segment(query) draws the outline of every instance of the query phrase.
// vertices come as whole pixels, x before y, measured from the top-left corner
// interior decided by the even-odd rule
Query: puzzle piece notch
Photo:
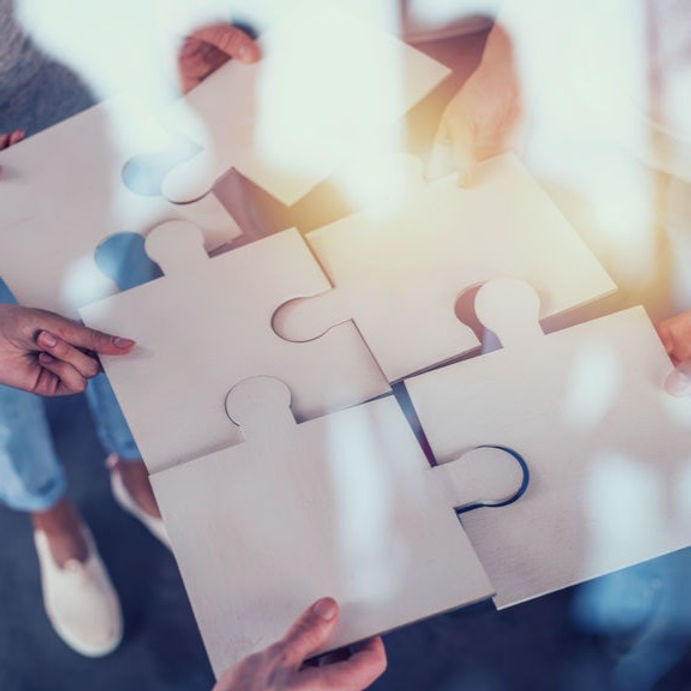
[[[352,321],[350,309],[344,292],[332,287],[327,291],[308,298],[302,297],[295,298],[278,307],[272,317],[272,327],[277,336],[285,340],[295,343],[306,343],[320,338],[331,329],[341,324]]]
[[[187,161],[200,152],[200,147],[191,141],[181,140],[166,148],[135,155],[124,162],[121,173],[123,184],[134,193],[144,196],[161,196],[163,181],[168,174],[175,166]]]
[[[403,153],[395,158],[403,172],[404,183],[398,205],[377,205],[308,233],[305,238],[335,288],[318,296],[292,301],[281,306],[274,318],[275,331],[288,341],[303,342],[316,338],[334,324],[352,319],[388,379],[393,382],[476,349],[480,343],[474,331],[455,317],[455,304],[466,289],[503,275],[532,282],[541,296],[540,317],[545,317],[586,303],[616,289],[608,275],[541,187],[515,157],[509,153],[481,163],[481,173],[470,188],[458,188],[455,174],[429,183],[423,179],[420,160]]]
[[[496,445],[484,445],[467,451],[452,461],[436,466],[433,471],[439,483],[447,487],[457,513],[464,513],[484,507],[502,507],[519,500],[528,487],[529,473],[527,464],[516,452]]]
[[[203,235],[197,226],[186,221],[177,220],[164,223],[153,229],[147,236],[145,242],[145,249],[148,255],[159,265],[166,276],[173,275],[184,276],[194,268],[206,268],[209,258],[204,246]]]
[[[145,248],[145,239],[140,233],[118,233],[107,238],[97,247],[94,257],[95,262],[101,272],[115,283],[121,291],[128,290],[136,286],[161,276],[161,270],[147,255]]]
[[[227,395],[225,402],[225,406],[228,417],[235,424],[242,429],[244,435],[247,440],[258,439],[265,435],[267,429],[276,430],[285,430],[297,424],[290,408],[291,400],[291,390],[281,381],[272,377],[261,376],[247,378],[234,386]]]
[[[475,314],[483,325],[497,336],[503,347],[528,347],[537,338],[545,336],[539,324],[540,299],[536,291],[528,282],[513,278],[499,278],[487,282],[480,287],[475,297]]]

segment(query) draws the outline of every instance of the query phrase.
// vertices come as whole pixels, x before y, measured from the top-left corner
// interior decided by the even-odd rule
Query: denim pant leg
[[[104,374],[100,374],[89,382],[86,394],[100,441],[109,452],[118,454],[125,461],[138,461],[141,456],[108,380]],[[116,236],[99,248],[95,257],[101,269],[110,276],[123,291],[146,282],[161,275],[160,270],[145,254],[143,248],[143,238],[138,234],[129,233]]]
[[[51,507],[66,493],[66,483],[62,467],[53,447],[42,401],[37,396],[0,385],[0,501],[12,508],[31,512],[45,510]]]
[[[141,455],[138,449],[110,384],[105,374],[101,373],[91,380],[86,390],[86,397],[95,423],[98,436],[102,444],[109,453],[115,453],[125,461],[136,461],[141,459]]]
[[[53,446],[43,404],[39,397],[5,386],[0,386],[0,502],[16,509],[27,511],[41,511],[50,508],[64,495],[66,488],[64,473]],[[0,279],[0,303],[15,303],[14,299],[6,285]]]

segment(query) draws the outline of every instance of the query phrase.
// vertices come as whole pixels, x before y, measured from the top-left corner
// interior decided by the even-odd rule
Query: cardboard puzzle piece
[[[124,185],[121,177],[123,165],[133,153],[151,148],[170,147],[175,143],[149,112],[126,98],[115,98],[97,105],[0,153],[2,180],[0,187],[0,274],[21,304],[53,310],[74,317],[78,307],[116,291],[114,284],[97,270],[93,260],[95,248],[108,236],[121,232],[145,232],[166,220],[183,219],[193,221],[204,230],[206,246],[210,249],[236,238],[240,232],[232,218],[212,194],[190,205],[174,205],[161,196],[144,196],[133,192]]]
[[[672,366],[643,308],[636,307],[544,336],[538,324],[539,300],[531,287],[520,281],[503,278],[484,285],[476,296],[476,313],[485,326],[499,336],[503,349],[406,380],[405,384],[434,453],[440,462],[452,459],[465,449],[484,443],[505,444],[523,455],[530,467],[531,483],[521,501],[494,511],[480,510],[462,516],[463,524],[496,589],[495,603],[501,608],[691,545],[691,503],[687,491],[691,468],[691,399],[675,399],[663,391],[663,381]]]
[[[168,126],[203,147],[202,153],[176,166],[163,181],[163,193],[174,202],[189,202],[207,193],[220,176],[233,167],[287,205],[291,205],[353,155],[375,132],[388,129],[448,75],[451,70],[360,18],[323,0],[314,0],[293,5],[259,39],[262,59],[251,65],[231,61],[206,79],[170,110]]]
[[[393,211],[376,207],[340,220],[305,236],[335,288],[316,298],[292,301],[276,313],[276,331],[289,340],[302,341],[318,336],[332,326],[352,318],[390,382],[467,352],[480,345],[473,331],[457,319],[453,307],[465,289],[503,274],[531,280],[542,297],[541,318],[572,308],[612,292],[616,288],[605,271],[538,184],[511,153],[480,164],[474,185],[459,189],[454,175],[428,184],[423,178],[421,161],[403,153],[392,168],[401,170],[400,202],[393,205]]]
[[[290,391],[280,380],[259,376],[234,386],[227,398],[228,416],[241,428],[245,442],[152,475],[152,482],[213,668],[217,675],[241,658],[273,642],[309,603],[328,594],[338,599],[342,615],[328,646],[332,650],[419,619],[490,597],[494,591],[457,518],[453,508],[492,495],[499,497],[515,492],[521,481],[512,458],[495,450],[481,449],[481,460],[470,455],[442,468],[430,467],[393,395],[297,425],[290,409]],[[505,478],[497,483],[497,475],[482,472],[482,460]]]
[[[328,287],[328,282],[297,230],[290,229],[210,259],[204,250],[200,231],[190,223],[176,220],[156,228],[146,239],[146,252],[162,269],[165,276],[91,305],[80,311],[86,325],[131,337],[138,343],[126,362],[110,356],[101,359],[150,473],[241,440],[240,432],[228,425],[222,404],[229,384],[260,373],[280,377],[292,390],[295,414],[306,420],[388,392],[389,387],[356,329],[349,323],[306,345],[281,340],[272,329],[271,318],[278,305],[292,297],[319,293]]]

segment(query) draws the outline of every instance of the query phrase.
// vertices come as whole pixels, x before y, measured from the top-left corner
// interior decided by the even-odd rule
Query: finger
[[[332,688],[360,690],[370,686],[386,669],[387,663],[385,649],[381,637],[376,637],[361,644],[356,652],[347,660],[319,668],[311,668],[302,670],[300,674],[301,688],[328,689]]]
[[[50,312],[36,310],[37,327],[41,331],[47,331],[73,346],[100,354],[115,355],[128,353],[132,348],[134,344],[133,340],[116,336],[89,328]]]
[[[455,168],[458,172],[458,182],[459,186],[466,186],[471,184],[477,162],[475,151],[475,129],[471,121],[467,118],[455,117],[449,123],[449,127],[451,139],[451,146],[453,163]]]
[[[684,396],[691,395],[691,362],[685,361],[679,363],[666,378],[664,385],[665,390],[671,395],[680,397]]]
[[[16,144],[24,138],[25,134],[24,130],[16,130],[9,136],[9,146]]]
[[[253,39],[243,30],[228,24],[213,24],[196,30],[192,36],[209,44],[233,58],[245,63],[251,63],[257,61],[260,56],[259,48]]]
[[[200,78],[188,76],[183,70],[180,75],[181,83],[181,89],[183,94],[187,93],[201,82]]]
[[[40,396],[47,397],[60,395],[59,390],[61,387],[60,377],[44,367],[39,360],[39,370],[37,378],[31,392]]]
[[[339,613],[337,603],[331,598],[321,598],[300,615],[280,642],[285,657],[288,662],[298,668],[306,658],[317,652],[327,641],[337,622]]]
[[[432,181],[447,175],[453,171],[450,146],[451,142],[448,124],[448,116],[445,112],[436,131],[427,163],[424,175],[426,180]]]
[[[656,326],[658,334],[667,352],[675,362],[691,360],[691,312],[685,312],[664,320]]]
[[[484,160],[498,155],[512,148],[516,147],[518,143],[519,125],[521,117],[521,107],[516,94],[512,100],[508,100],[496,109],[478,125],[475,137],[474,151],[477,160]]]
[[[348,659],[351,655],[351,651],[346,647],[333,651],[331,651],[316,658],[311,659],[304,665],[309,665],[312,661],[316,662],[316,665],[310,665],[319,667],[329,665]]]
[[[659,337],[667,353],[670,354],[674,351],[674,339],[672,335],[668,321],[664,321],[656,325],[656,329]]]
[[[60,339],[48,331],[41,331],[36,339],[38,345],[55,358],[72,365],[83,377],[88,378],[95,376],[101,370],[98,361]]]
[[[4,134],[0,134],[0,150],[6,149],[8,145],[9,146],[10,135],[5,133]]]
[[[687,329],[680,330],[682,329],[673,328],[671,332],[671,348],[668,352],[669,356],[675,364],[689,360],[691,360],[691,335]]]
[[[63,395],[83,392],[86,388],[87,383],[85,378],[75,369],[70,364],[54,358],[49,353],[39,353],[38,360],[43,370],[55,377],[57,381],[51,377],[43,374],[42,372],[37,383],[36,393],[43,395]],[[43,389],[47,390],[42,393]]]

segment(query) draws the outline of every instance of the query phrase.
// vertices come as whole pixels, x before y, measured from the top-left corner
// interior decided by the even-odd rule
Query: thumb
[[[680,397],[684,396],[691,395],[691,362],[685,361],[678,364],[667,377],[664,384],[665,390],[671,395]]]
[[[289,663],[299,667],[303,661],[315,653],[325,645],[338,620],[339,609],[335,600],[331,598],[321,598],[300,615],[283,638],[281,642],[286,658]]]
[[[443,117],[435,136],[425,175],[429,181],[450,174],[455,169],[458,173],[458,186],[464,186],[470,183],[476,165],[474,129],[469,118],[455,112],[447,112]]]

